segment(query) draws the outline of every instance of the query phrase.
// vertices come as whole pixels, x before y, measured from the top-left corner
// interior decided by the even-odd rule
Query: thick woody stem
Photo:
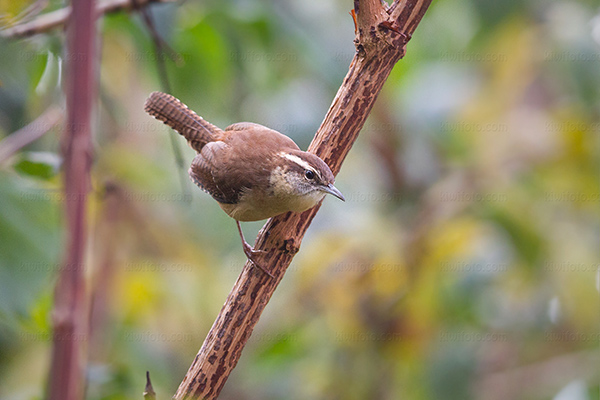
[[[67,61],[68,79],[66,83],[67,113],[67,121],[63,138],[64,178],[66,229],[66,243],[64,261],[56,284],[54,306],[52,313],[53,327],[53,342],[48,394],[49,400],[78,400],[83,398],[84,388],[84,368],[88,321],[89,316],[84,273],[87,231],[86,216],[87,194],[90,184],[89,174],[91,163],[91,126],[93,102],[95,95],[95,12],[93,0],[73,0],[73,16],[68,31]]]
[[[216,399],[225,384],[266,305],[298,250],[303,237],[320,206],[300,214],[289,213],[270,219],[260,231],[255,248],[266,251],[261,264],[273,274],[274,278],[270,278],[247,262],[188,372],[173,399]],[[377,0],[355,1],[357,21],[356,44],[357,52],[353,59],[348,73],[308,150],[320,156],[331,168],[334,174],[338,173],[345,158],[356,139],[384,83],[396,62],[404,55],[405,46],[432,0],[409,0],[396,3],[388,10]]]

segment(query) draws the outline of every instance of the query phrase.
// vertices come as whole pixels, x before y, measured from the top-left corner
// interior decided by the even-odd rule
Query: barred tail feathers
[[[162,92],[152,92],[145,103],[144,109],[148,114],[161,121],[185,137],[191,147],[199,152],[205,144],[214,140],[214,136],[224,131],[219,128],[211,124],[198,115],[175,97]]]

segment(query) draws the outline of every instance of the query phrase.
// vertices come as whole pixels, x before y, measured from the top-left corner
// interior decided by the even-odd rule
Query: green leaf
[[[54,177],[58,172],[60,164],[60,157],[54,153],[42,152],[23,153],[21,160],[16,163],[14,167],[16,171],[23,175],[32,177],[44,180],[48,180]]]

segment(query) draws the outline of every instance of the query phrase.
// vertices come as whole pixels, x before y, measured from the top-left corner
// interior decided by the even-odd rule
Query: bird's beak
[[[332,195],[343,201],[345,201],[345,198],[341,192],[332,184],[329,184],[325,186],[321,186],[323,191]]]

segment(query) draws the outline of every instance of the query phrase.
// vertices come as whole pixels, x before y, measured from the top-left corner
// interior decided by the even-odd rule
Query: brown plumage
[[[333,186],[334,177],[328,166],[316,155],[302,151],[290,138],[276,131],[255,123],[244,122],[233,124],[223,130],[204,120],[173,96],[158,91],[150,95],[145,104],[144,110],[180,133],[197,153],[189,170],[189,174],[194,183],[212,196],[227,214],[238,221],[250,221],[266,219],[290,211],[301,212],[313,207],[328,193],[343,200],[342,194]],[[242,237],[245,253],[252,259],[246,244]]]

